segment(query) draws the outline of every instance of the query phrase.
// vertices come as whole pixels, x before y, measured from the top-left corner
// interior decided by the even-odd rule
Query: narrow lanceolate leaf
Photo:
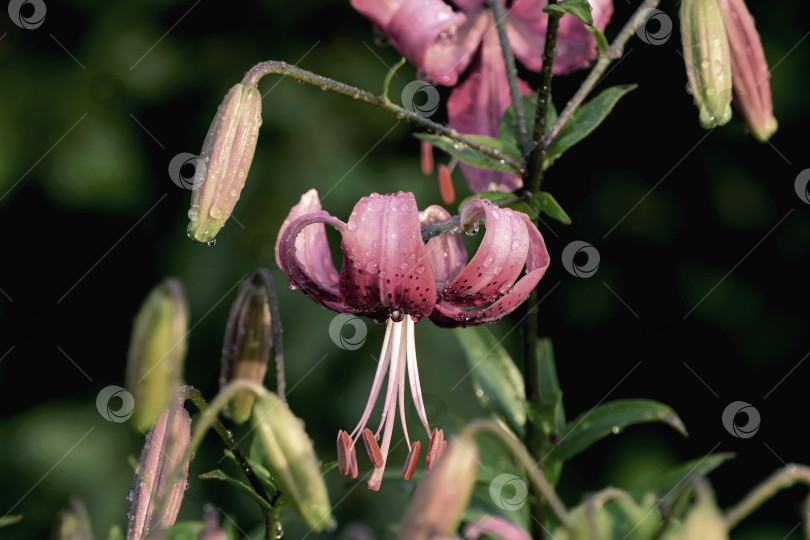
[[[473,149],[467,145],[454,140],[448,137],[422,133],[417,133],[413,135],[419,139],[427,142],[466,163],[481,168],[503,172],[510,172],[519,174],[520,172],[509,164]],[[512,158],[522,160],[521,153],[517,146],[512,143],[480,135],[468,135],[466,136],[499,151]]]
[[[554,197],[550,193],[541,191],[532,195],[532,196],[527,202],[528,206],[532,209],[533,213],[529,216],[535,215],[544,214],[566,225],[570,225],[572,220]]]
[[[554,159],[586,137],[602,123],[623,96],[637,87],[636,84],[614,86],[603,91],[594,98],[577,109],[573,116],[562,128],[549,145],[546,155],[548,162],[546,166],[551,163]]]
[[[601,404],[583,413],[576,418],[569,421],[560,433],[560,448],[548,457],[554,460],[565,461],[578,454],[599,440],[611,434],[616,434],[626,427],[635,424],[653,422],[664,422],[686,436],[687,432],[681,420],[672,408],[659,402],[645,399],[628,399],[613,401]]]
[[[131,419],[140,431],[147,431],[169,403],[176,389],[182,384],[183,366],[187,348],[188,318],[188,307],[181,281],[170,277],[150,292],[135,318],[127,358],[126,384],[134,399],[134,410]]]
[[[558,437],[560,432],[565,426],[565,417],[562,400],[563,394],[558,382],[552,343],[550,338],[543,338],[538,340],[537,347],[537,362],[538,366],[537,373],[538,402],[536,408],[536,422],[547,437]]]
[[[213,479],[226,482],[252,499],[265,511],[271,511],[272,507],[264,498],[257,494],[253,488],[242,482],[229,476],[223,471],[219,469],[216,469],[200,475],[199,478],[204,480]]]
[[[655,493],[656,497],[672,505],[674,501],[680,498],[681,494],[692,488],[692,479],[707,475],[725,462],[734,457],[734,453],[717,453],[707,455],[684,463],[660,475],[633,487],[630,491],[634,497],[639,498],[649,492]]]
[[[18,515],[13,515],[7,516],[0,518],[0,528],[6,527],[17,523],[21,521],[24,515],[20,514]]]
[[[486,325],[454,330],[455,331],[466,357],[476,395],[482,406],[506,422],[513,431],[522,435],[527,416],[525,402],[525,389],[522,375],[508,353]]]
[[[309,526],[317,532],[334,528],[335,524],[326,488],[312,444],[304,429],[303,424],[275,394],[269,392],[256,400],[253,409],[252,420],[258,443],[257,447],[262,451],[264,463],[278,485],[283,496]]]
[[[699,119],[702,127],[708,129],[727,123],[731,116],[732,81],[731,58],[724,20],[717,0],[683,0],[679,11],[685,65],[689,83],[695,103],[699,110]]]
[[[260,268],[240,285],[232,307],[226,328],[222,356],[220,382],[221,388],[236,379],[246,379],[263,385],[271,349],[275,348],[278,354],[281,346],[281,330],[275,303],[275,295],[272,278],[267,268]],[[246,390],[235,395],[228,405],[225,413],[240,425],[249,419],[254,400],[253,394]]]
[[[563,0],[546,6],[542,10],[550,15],[560,17],[566,14],[570,14],[589,26],[593,25],[593,20],[591,12],[591,7],[588,0]]]

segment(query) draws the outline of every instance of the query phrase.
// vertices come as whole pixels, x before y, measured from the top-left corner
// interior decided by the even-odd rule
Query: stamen
[[[402,324],[391,322],[392,328],[392,344],[389,352],[390,364],[386,396],[386,400],[377,432],[375,433],[375,437],[379,436],[388,416],[389,410],[392,412],[396,405],[396,390],[398,381],[399,367],[399,363],[402,355],[400,353],[401,346]]]
[[[357,478],[356,453],[352,442],[347,432],[340,430],[337,439],[337,448],[338,466],[339,470],[344,476],[349,475],[353,478]]]
[[[350,435],[355,441],[361,430],[366,424],[373,410],[374,405],[378,399],[383,380],[387,372],[390,358],[389,342],[393,323],[389,320],[387,324],[382,350],[378,364],[372,388],[366,406],[359,422]]]
[[[375,467],[381,467],[385,464],[380,449],[372,432],[366,428],[362,433],[364,443],[368,454]]]
[[[447,443],[444,439],[444,435],[443,430],[435,429],[431,435],[430,442],[426,459],[427,471],[430,471],[434,467],[446,448]]]
[[[404,331],[405,334],[400,351],[400,357],[398,379],[398,394],[400,419],[403,431],[408,447],[410,448],[411,444],[407,428],[407,425],[405,409],[405,381],[406,375],[405,373],[407,361],[407,352],[406,348],[408,332],[408,324],[406,323]]]
[[[424,175],[430,175],[433,171],[433,152],[432,145],[426,141],[421,141],[421,170]]]
[[[449,205],[453,203],[455,199],[455,193],[452,181],[451,170],[445,164],[440,164],[438,168],[438,181],[440,194],[444,203]]]
[[[429,437],[431,433],[424,404],[418,370],[415,346],[415,334],[414,323],[409,314],[406,318],[406,327],[408,376],[410,383],[412,398],[419,418]]]
[[[421,448],[421,444],[419,441],[415,441],[411,446],[403,469],[402,476],[403,480],[409,480],[413,474],[419,458]]]

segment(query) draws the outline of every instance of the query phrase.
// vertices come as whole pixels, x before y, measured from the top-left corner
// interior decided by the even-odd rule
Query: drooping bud
[[[732,79],[729,46],[722,14],[717,0],[683,0],[680,9],[680,19],[684,57],[689,84],[696,105],[699,109],[699,119],[702,127],[708,129],[727,123],[731,116]]]
[[[733,85],[734,105],[743,117],[754,136],[762,142],[767,141],[776,130],[778,125],[773,113],[770,83],[770,75],[762,44],[753,19],[743,0],[719,0],[719,4],[724,20],[730,48]]]
[[[191,419],[186,409],[181,406],[166,408],[146,436],[146,441],[142,451],[128,498],[130,502],[127,526],[127,540],[141,540],[146,538],[150,532],[160,530],[172,526],[177,517],[186,487],[189,462],[180,463],[190,443],[190,433]],[[177,470],[181,471],[172,479],[171,477]]]
[[[401,523],[398,535],[398,539],[417,540],[424,540],[437,536],[453,534],[458,527],[470,499],[476,478],[478,459],[478,448],[472,436],[462,435],[451,442],[443,456],[429,473],[425,475],[415,490]]]
[[[304,429],[303,424],[275,394],[268,392],[254,402],[252,420],[260,445],[266,459],[265,465],[272,474],[284,496],[307,524],[316,532],[334,528],[335,524],[326,488],[312,444]]]
[[[232,307],[226,328],[222,356],[222,365],[220,381],[221,388],[236,379],[248,379],[262,385],[266,373],[269,354],[272,347],[276,348],[276,355],[280,354],[280,329],[277,310],[273,309],[275,302],[275,295],[273,283],[269,270],[263,268],[257,270],[252,276],[241,283]],[[249,419],[254,400],[254,394],[246,390],[239,393],[230,401],[226,413],[238,424],[242,424]]]
[[[128,352],[126,382],[128,390],[133,394],[134,401],[133,422],[139,430],[144,431],[149,428],[168,405],[175,390],[182,384],[183,364],[187,349],[188,307],[180,280],[169,278],[150,292],[135,318]]]
[[[193,182],[192,201],[188,214],[190,222],[187,231],[190,238],[199,242],[212,243],[219,231],[230,216],[243,188],[255,151],[261,120],[261,94],[255,86],[240,83],[232,87],[225,96],[209,129],[199,156]]]
[[[89,516],[85,506],[82,501],[76,498],[71,498],[68,509],[60,511],[54,528],[53,535],[53,540],[93,540],[92,530]]]

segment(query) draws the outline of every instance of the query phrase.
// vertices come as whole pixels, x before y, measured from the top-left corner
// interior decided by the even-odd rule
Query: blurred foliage
[[[132,318],[148,291],[167,276],[178,276],[189,294],[191,329],[185,378],[209,397],[216,392],[224,325],[237,283],[258,266],[270,267],[277,282],[284,326],[290,406],[305,422],[321,459],[332,460],[336,430],[353,426],[365,403],[383,330],[370,322],[367,342],[358,351],[340,351],[326,333],[333,315],[288,288],[272,257],[275,235],[290,206],[310,187],[319,189],[325,209],[344,220],[358,198],[373,191],[413,190],[421,207],[441,203],[436,182],[419,173],[418,144],[409,126],[378,110],[294,81],[269,77],[263,81],[264,119],[253,167],[234,216],[210,249],[185,238],[189,193],[174,184],[166,171],[178,152],[197,153],[221,97],[256,61],[281,59],[378,93],[397,52],[376,42],[371,26],[345,2],[251,3],[153,1],[121,3],[72,0],[47,3],[47,17],[40,29],[22,30],[0,13],[0,222],[4,236],[0,283],[0,442],[0,514],[24,514],[22,521],[3,530],[2,538],[43,538],[72,494],[86,502],[96,533],[124,523],[132,471],[126,457],[137,456],[144,439],[127,425],[105,421],[95,409],[95,395],[109,384],[121,385]],[[771,65],[775,112],[781,127],[769,144],[757,144],[737,118],[709,135],[698,126],[675,36],[657,48],[633,39],[603,85],[639,83],[591,137],[558,159],[544,184],[574,220],[569,228],[550,220],[542,230],[554,260],[540,286],[542,334],[552,336],[567,411],[572,418],[606,398],[651,398],[673,406],[692,435],[686,441],[662,427],[635,428],[646,435],[610,437],[568,463],[558,486],[571,507],[583,491],[600,489],[607,482],[623,486],[711,451],[735,451],[739,456],[711,475],[719,505],[727,506],[785,461],[808,462],[810,447],[795,431],[806,414],[808,300],[807,269],[810,264],[810,208],[793,193],[794,178],[806,166],[807,76],[810,42],[804,40],[810,7],[797,1],[780,3],[751,2]],[[468,419],[484,414],[472,391],[462,352],[447,332],[424,322],[417,331],[422,387],[438,422],[451,434]],[[390,481],[376,494],[331,472],[326,478],[339,524],[363,522],[382,534],[399,518],[413,483]],[[212,435],[194,459],[181,519],[200,520],[204,503],[216,503],[233,520],[251,530],[261,517],[245,496],[194,476],[220,466],[221,445]],[[739,538],[784,538],[798,520],[801,493],[794,489],[739,526]],[[734,439],[720,424],[723,407],[737,398],[749,401],[760,410],[764,423],[754,439]],[[557,263],[563,247],[576,238],[588,241],[600,250],[601,266],[593,279],[574,279]],[[515,358],[519,345],[518,314],[492,329]],[[585,74],[554,81],[554,101],[560,110]],[[282,516],[287,537],[304,537],[307,528],[285,510]],[[633,6],[616,2],[609,40],[632,12]],[[393,79],[390,95],[395,97],[416,74],[407,66]],[[470,194],[457,171],[454,180],[459,199]],[[676,2],[665,1],[660,8],[674,17]],[[394,464],[406,457],[401,447],[391,453]]]

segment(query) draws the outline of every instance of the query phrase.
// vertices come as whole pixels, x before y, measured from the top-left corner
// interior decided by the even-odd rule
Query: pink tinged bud
[[[722,14],[717,0],[685,0],[681,3],[680,15],[683,50],[687,74],[694,101],[699,110],[700,125],[707,130],[726,123],[731,117],[731,100],[732,84],[731,61],[729,46]]]
[[[150,532],[160,530],[171,526],[175,523],[186,487],[189,462],[180,463],[190,443],[190,433],[191,419],[184,407],[166,409],[146,436],[146,441],[141,454],[129,495],[130,505],[127,528],[127,540],[144,540]],[[170,476],[178,470],[181,472],[169,486]]]
[[[268,269],[259,269],[249,278],[243,281],[238,290],[230,314],[226,328],[222,356],[222,367],[220,381],[222,387],[237,379],[247,379],[262,385],[266,374],[269,354],[274,342],[271,305],[270,301],[274,296],[273,281]],[[230,402],[225,412],[235,423],[241,424],[249,419],[255,396],[249,391],[241,391]]]
[[[335,524],[325,484],[313,446],[304,429],[303,424],[275,394],[268,392],[256,400],[253,409],[252,422],[261,448],[266,459],[264,463],[270,472],[286,500],[298,513],[308,526],[317,532],[334,529]],[[344,463],[347,455],[342,455]]]
[[[182,384],[183,366],[187,348],[188,318],[188,307],[182,285],[178,279],[169,278],[150,292],[135,318],[128,352],[126,380],[127,389],[133,394],[135,407],[131,419],[139,430],[146,431],[168,405],[176,389]]]
[[[92,530],[89,516],[85,506],[82,501],[76,498],[71,498],[68,508],[59,512],[56,523],[52,536],[54,540],[93,540]]]
[[[718,0],[723,16],[730,49],[733,84],[734,107],[741,113],[753,135],[762,142],[767,141],[777,129],[777,122],[773,114],[769,71],[762,44],[753,19],[743,0]]]
[[[462,435],[451,443],[445,455],[430,474],[426,475],[415,490],[401,523],[398,538],[410,540],[425,540],[436,536],[453,534],[458,527],[471,496],[475,484],[478,461],[478,449],[472,436]]]
[[[189,237],[196,241],[210,244],[230,216],[243,188],[255,151],[261,121],[261,95],[257,88],[239,83],[230,89],[219,108],[206,136],[198,161],[194,179],[191,207],[188,213],[190,222],[187,230]]]

